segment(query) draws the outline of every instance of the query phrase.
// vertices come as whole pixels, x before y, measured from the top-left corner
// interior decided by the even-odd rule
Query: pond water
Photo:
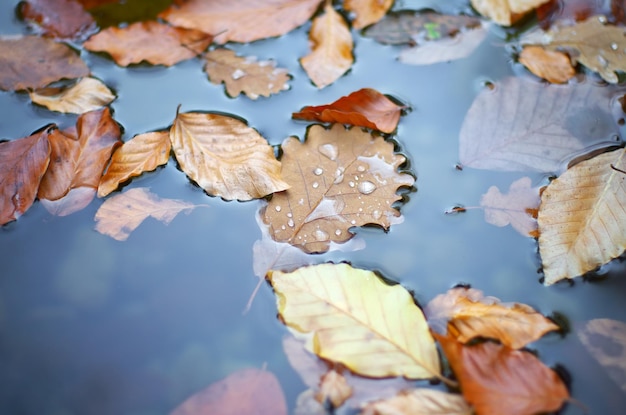
[[[276,317],[275,297],[267,284],[262,286],[248,313],[242,314],[258,280],[253,271],[253,245],[262,235],[254,217],[263,202],[227,202],[207,195],[184,176],[172,159],[167,166],[133,180],[129,187],[148,187],[158,196],[209,205],[177,217],[169,226],[148,219],[123,243],[94,231],[94,214],[104,200],[95,200],[84,210],[66,217],[53,217],[37,202],[23,217],[0,230],[0,414],[77,414],[166,414],[190,395],[241,368],[265,366],[278,376],[292,411],[297,395],[306,388],[286,360],[280,341],[287,331]],[[336,83],[320,91],[311,84],[297,61],[308,51],[308,23],[285,36],[244,45],[228,45],[240,54],[275,60],[293,75],[290,90],[266,99],[228,98],[223,87],[209,83],[199,60],[186,61],[170,68],[141,65],[123,69],[104,56],[82,52],[94,75],[116,90],[118,97],[111,106],[127,140],[137,134],[169,127],[180,103],[182,111],[200,110],[230,113],[245,119],[275,146],[291,135],[303,138],[307,124],[291,120],[290,114],[306,105],[324,104],[364,87],[371,87],[409,104],[412,109],[401,121],[395,138],[417,178],[416,191],[409,193],[401,211],[406,220],[386,233],[373,228],[355,230],[367,246],[356,252],[337,252],[313,258],[315,262],[348,261],[357,267],[375,270],[412,291],[420,305],[462,282],[503,300],[526,303],[548,315],[560,315],[573,327],[596,317],[626,321],[626,264],[617,260],[601,269],[599,278],[543,287],[536,242],[507,227],[499,228],[485,222],[483,212],[475,209],[459,215],[445,215],[445,210],[457,204],[478,205],[481,196],[492,184],[505,191],[513,181],[529,174],[457,169],[460,128],[468,108],[485,83],[522,72],[504,47],[505,31],[492,29],[487,39],[472,56],[455,62],[421,67],[397,63],[398,48],[380,45],[354,31],[356,61],[351,71]],[[531,346],[548,366],[561,366],[571,379],[571,396],[588,406],[590,414],[624,414],[626,396],[584,348],[571,331],[563,337],[552,333]],[[53,121],[64,128],[75,123],[75,116],[60,115],[31,104],[27,94],[2,92],[0,96],[0,138],[21,138]],[[0,4],[0,34],[28,33],[27,27],[14,16],[17,0]],[[437,7],[438,1],[396,1],[395,9]],[[458,0],[440,11],[454,12],[465,5]],[[546,184],[546,175],[530,175],[534,185]],[[570,403],[561,414],[580,414],[581,410]]]

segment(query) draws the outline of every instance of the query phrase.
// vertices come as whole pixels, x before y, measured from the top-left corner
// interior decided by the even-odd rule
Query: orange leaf
[[[357,29],[361,29],[371,24],[378,22],[388,11],[393,3],[393,0],[344,0],[344,6],[345,10],[357,14],[353,22],[353,27]]]
[[[44,35],[51,37],[65,39],[78,39],[82,38],[96,30],[96,24],[91,15],[84,10],[81,4],[73,0],[27,0],[19,4],[21,14],[24,20],[33,22],[40,26]]]
[[[567,389],[557,373],[546,366],[531,353],[511,349],[505,346],[489,342],[473,346],[465,346],[448,337],[440,336],[434,332],[434,337],[439,341],[455,375],[459,380],[464,398],[474,407],[477,415],[528,415],[557,411],[569,397]]]
[[[305,120],[347,124],[369,128],[387,133],[391,133],[396,129],[403,107],[398,105],[376,90],[368,88],[364,88],[339,99],[331,104],[318,106],[309,106],[302,108],[300,112],[293,113],[292,118]]]
[[[41,179],[48,166],[50,158],[50,146],[48,138],[52,126],[28,137],[0,143],[0,226],[16,219],[28,209],[34,202]]]
[[[552,83],[565,83],[575,75],[575,70],[568,55],[564,53],[556,51],[549,51],[539,46],[526,46],[522,51],[519,58],[520,63],[527,67],[532,73],[539,77],[547,80]]]

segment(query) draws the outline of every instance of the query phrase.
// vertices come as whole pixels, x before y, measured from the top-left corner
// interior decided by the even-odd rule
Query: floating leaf
[[[481,14],[491,19],[500,25],[509,26],[521,18],[527,13],[541,5],[548,2],[550,0],[471,0],[472,6]]]
[[[134,176],[138,176],[144,172],[150,171],[161,165],[166,164],[169,158],[171,143],[169,137],[169,132],[151,132],[138,135],[131,140],[126,142],[114,152],[106,172],[102,177],[98,186],[98,196],[102,198],[118,188],[119,184]]]
[[[352,23],[353,27],[357,29],[361,29],[379,21],[387,12],[393,4],[393,0],[345,0],[343,6],[346,11],[353,13],[355,17]]]
[[[298,112],[292,114],[292,118],[313,121],[318,121],[332,123],[341,123],[369,128],[391,134],[396,128],[400,118],[401,112],[405,107],[398,105],[376,90],[369,88],[363,88],[339,99],[331,104],[318,106],[306,106]]]
[[[476,337],[497,339],[505,345],[514,349],[519,349],[538,339],[548,332],[558,330],[558,326],[527,305],[518,303],[506,304],[493,297],[484,297],[482,292],[476,289],[458,288],[453,288],[445,294],[439,295],[432,300],[424,310],[430,327],[441,334],[449,334],[461,343],[466,343]]]
[[[308,129],[306,142],[302,143],[296,138],[288,138],[282,145],[282,175],[291,187],[287,191],[274,194],[263,215],[265,223],[270,226],[269,234],[278,242],[286,242],[296,246],[307,252],[326,252],[331,242],[342,243],[352,238],[351,227],[375,223],[387,230],[392,224],[400,222],[400,212],[392,205],[402,197],[396,193],[399,187],[413,185],[415,179],[408,174],[397,172],[398,167],[406,161],[405,157],[394,153],[394,145],[380,137],[356,128],[346,130],[341,124],[335,124],[328,130],[317,124]]]
[[[197,415],[204,414],[237,415],[245,414],[250,415],[287,415],[287,408],[283,392],[277,379],[272,373],[265,370],[253,369],[244,369],[236,372],[193,395],[172,411],[169,415]]]
[[[96,30],[96,24],[91,15],[84,10],[81,4],[73,0],[26,0],[19,3],[18,7],[22,18],[28,22],[33,22],[38,25],[44,35],[55,38],[80,40],[91,33]]]
[[[159,16],[175,26],[195,29],[215,35],[215,42],[222,44],[229,41],[246,43],[265,38],[283,35],[306,22],[315,12],[322,0],[243,0],[239,1],[223,0],[214,0],[210,1],[202,0],[178,0]]]
[[[53,82],[66,78],[70,79],[83,77],[89,75],[89,68],[71,48],[64,44],[36,36],[0,36],[0,89],[7,90],[13,90],[36,89],[41,88]]]
[[[313,21],[309,34],[312,52],[300,59],[300,63],[311,80],[318,88],[322,88],[333,83],[346,72],[350,69],[354,61],[353,52],[353,41],[351,33],[344,19],[332,6],[331,2],[327,2],[323,14],[316,17]]]
[[[149,217],[159,220],[167,225],[182,211],[188,214],[197,206],[183,201],[170,199],[162,199],[150,192],[148,188],[133,188],[107,199],[100,207],[95,216],[96,225],[94,229],[119,241],[125,241],[129,236],[143,221]]]
[[[98,52],[107,52],[120,66],[127,66],[131,64],[146,61],[152,64],[170,66],[184,60],[190,59],[200,54],[208,47],[212,40],[212,36],[199,30],[173,27],[155,21],[137,22],[123,28],[111,27],[105,29],[90,38],[83,45],[88,50]]]
[[[6,142],[0,142],[0,226],[16,219],[31,207],[36,197],[38,187],[50,161],[50,147],[48,136],[52,130],[52,126],[28,137]]]
[[[281,164],[276,159],[272,148],[258,132],[239,119],[217,114],[192,112],[188,113],[178,113],[169,134],[176,158],[182,170],[193,180],[208,193],[229,200],[248,200],[263,197],[272,193],[284,190],[290,186],[281,179]]]
[[[298,269],[292,273],[270,271],[267,276],[277,294],[278,310],[284,323],[300,333],[313,333],[313,338],[307,344],[307,349],[327,360],[340,362],[356,373],[372,377],[402,376],[414,379],[440,377],[439,359],[435,345],[421,311],[415,304],[410,294],[401,285],[389,286],[371,271],[355,269],[346,264],[323,264]]]
[[[474,413],[462,396],[430,389],[413,389],[400,392],[398,395],[388,399],[371,402],[365,405],[362,415],[470,415]]]
[[[534,74],[539,77],[547,80],[552,83],[564,83],[573,78],[576,72],[571,63],[569,56],[561,52],[546,50],[538,46],[527,46],[523,48],[518,60]]]
[[[37,90],[29,93],[31,100],[35,103],[46,107],[51,110],[66,113],[73,113],[80,114],[98,109],[107,105],[115,99],[115,95],[100,81],[94,78],[87,77],[68,87],[63,88],[49,87]]]
[[[320,383],[320,388],[315,397],[317,401],[323,404],[329,402],[333,408],[337,408],[343,405],[343,404],[352,394],[352,388],[348,383],[345,377],[341,374],[334,370],[331,370],[322,376]]]
[[[571,279],[592,270],[618,256],[626,249],[626,175],[611,168],[611,165],[626,171],[626,150],[621,149],[605,153],[581,162],[550,183],[542,194],[538,217],[539,235],[539,248],[546,285],[552,284],[562,279]]]
[[[276,68],[274,61],[258,61],[253,57],[240,57],[233,51],[222,47],[208,52],[204,57],[206,61],[204,69],[212,83],[219,84],[223,82],[230,97],[235,97],[244,92],[250,99],[256,99],[260,96],[268,97],[272,94],[276,94],[289,88],[288,83],[290,76],[286,69]]]
[[[483,169],[513,171],[558,172],[565,169],[568,162],[578,156],[599,148],[614,146],[620,131],[612,112],[614,103],[612,99],[616,93],[616,89],[589,83],[561,85],[541,84],[510,76],[494,86],[494,90],[487,88],[478,95],[465,117],[460,134],[460,161],[464,166]]]

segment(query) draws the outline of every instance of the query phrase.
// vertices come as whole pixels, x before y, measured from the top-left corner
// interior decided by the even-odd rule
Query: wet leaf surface
[[[610,23],[626,23],[624,11],[626,4],[623,0],[598,0],[594,1],[584,0],[569,0],[565,1],[559,0],[552,0],[539,7],[536,11],[537,17],[542,28],[547,29],[553,24],[559,21],[564,21],[571,22],[582,21],[594,15],[605,15]]]
[[[372,402],[365,405],[362,415],[471,415],[473,412],[471,408],[460,395],[427,389],[412,389],[400,392],[399,394],[389,399]]]
[[[491,19],[498,24],[505,26],[510,26],[525,15],[527,13],[548,2],[550,0],[471,0],[472,6],[482,15]]]
[[[524,47],[519,57],[519,61],[531,71],[535,75],[552,83],[566,83],[569,79],[573,78],[576,72],[571,63],[569,56],[561,52],[546,50],[537,46],[528,46]]]
[[[67,87],[49,87],[29,92],[32,101],[53,111],[80,114],[102,108],[112,102],[116,97],[108,88],[105,84],[95,78],[87,77],[80,80],[76,83]]]
[[[357,29],[361,29],[379,21],[387,12],[391,7],[393,3],[393,0],[345,0],[343,6],[346,11],[354,14],[355,18],[352,22],[352,26]]]
[[[62,39],[76,40],[80,40],[92,33],[97,29],[96,24],[91,15],[85,11],[82,5],[74,0],[25,0],[19,4],[19,13],[23,19],[36,25],[45,36]]]

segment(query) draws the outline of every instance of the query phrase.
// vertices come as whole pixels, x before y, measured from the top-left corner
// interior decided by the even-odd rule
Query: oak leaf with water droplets
[[[109,104],[115,99],[115,95],[109,90],[105,84],[95,78],[87,77],[70,86],[61,88],[53,87],[49,87],[29,92],[31,100],[36,104],[44,106],[50,110],[65,113],[71,113],[80,114],[98,109]]]

